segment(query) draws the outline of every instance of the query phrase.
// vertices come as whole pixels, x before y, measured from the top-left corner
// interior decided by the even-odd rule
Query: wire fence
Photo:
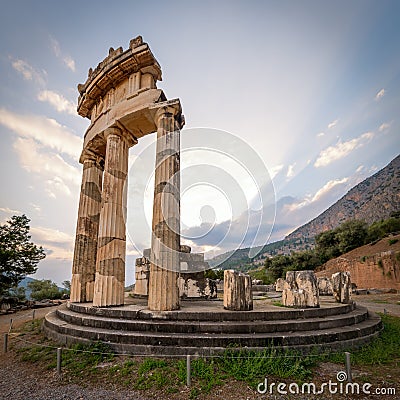
[[[214,359],[221,359],[223,354],[198,355],[186,354],[153,354],[145,353],[141,354],[128,352],[108,351],[91,350],[74,348],[63,346],[63,347],[34,342],[23,337],[26,334],[17,331],[13,332],[13,326],[14,322],[21,319],[26,319],[28,323],[30,319],[35,321],[35,309],[31,314],[26,314],[10,319],[10,324],[8,333],[4,333],[3,346],[3,352],[6,353],[11,339],[30,346],[51,349],[55,351],[57,355],[57,371],[61,375],[62,357],[62,352],[69,352],[87,354],[94,354],[112,357],[162,358],[175,358],[186,359],[187,369],[187,386],[191,386],[191,360],[195,358]],[[341,351],[330,351],[326,353],[309,354],[304,355],[300,353],[296,354],[287,354],[279,352],[279,358],[296,359],[302,357],[323,359],[325,357],[335,355],[342,355],[345,362],[348,373],[348,378],[351,379],[351,374],[350,353]],[[238,351],[238,354],[230,353],[228,359],[241,359],[258,358],[269,359],[276,358],[278,354],[262,354],[252,353],[242,354]],[[231,347],[226,349],[231,351],[244,350],[251,351],[251,349]],[[95,343],[100,343],[109,346],[109,342],[95,341]],[[279,345],[272,349],[280,350]],[[270,349],[266,346],[265,350]]]

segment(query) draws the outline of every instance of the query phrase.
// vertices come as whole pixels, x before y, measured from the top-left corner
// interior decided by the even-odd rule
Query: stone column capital
[[[104,168],[104,156],[93,151],[89,149],[84,149],[80,157],[80,162],[83,164],[88,161],[91,161],[97,164],[98,168],[99,166],[102,171]]]
[[[109,127],[104,130],[104,136],[105,140],[107,140],[109,136],[119,136],[123,138],[123,134],[122,130],[115,126],[111,127]]]
[[[158,128],[161,124],[161,120],[165,118],[173,118],[177,124],[177,128],[180,129],[184,126],[185,122],[180,103],[178,99],[174,100],[168,101],[156,105],[152,107],[155,111],[154,116],[154,120]]]
[[[104,130],[104,137],[106,141],[109,136],[112,135],[121,137],[127,144],[129,148],[130,147],[137,144],[138,140],[135,135],[126,128],[121,122],[117,121],[116,120],[116,125],[110,127]]]

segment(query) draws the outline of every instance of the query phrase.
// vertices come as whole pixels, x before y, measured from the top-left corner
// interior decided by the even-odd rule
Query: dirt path
[[[353,299],[356,303],[366,307],[371,311],[376,312],[383,313],[387,313],[394,316],[400,317],[400,294],[372,294],[368,295],[353,295]]]
[[[14,328],[16,328],[22,325],[26,322],[32,320],[34,315],[35,319],[39,319],[44,317],[49,312],[54,310],[60,306],[56,305],[57,306],[34,309],[30,309],[21,311],[11,314],[0,315],[0,334],[3,336],[2,334],[8,332],[10,327],[10,321],[13,320],[12,324]]]
[[[28,321],[32,320],[33,310],[26,310],[13,314],[0,316],[0,400],[27,400],[51,400],[55,399],[76,400],[95,400],[99,399],[122,400],[146,400],[160,398],[158,393],[127,390],[120,385],[116,386],[98,381],[93,381],[84,383],[71,381],[65,377],[60,378],[55,370],[47,370],[40,364],[21,361],[20,357],[14,349],[5,354],[2,353],[4,332],[8,332],[10,325],[10,319],[13,319],[13,327],[18,328]],[[399,372],[398,367],[390,366],[370,367],[354,368],[353,377],[358,381],[362,382],[366,379],[376,387],[398,387],[396,383]],[[229,379],[207,395],[203,395],[198,398],[206,400],[219,399],[266,399],[265,395],[259,395],[244,382],[240,382]],[[353,295],[353,299],[359,304],[365,306],[372,311],[383,313],[385,309],[391,315],[400,316],[400,294],[371,294],[369,295]],[[338,371],[343,370],[344,365],[322,363],[314,372],[313,381],[319,383],[334,379]],[[43,318],[48,312],[55,310],[58,306],[35,309],[35,319]],[[298,396],[294,397],[275,395],[275,399],[283,400],[290,399],[308,400],[321,397]],[[182,400],[190,398],[190,389],[182,389],[182,393],[177,393],[173,398]],[[393,399],[400,398],[397,394],[383,397],[377,396],[357,396],[357,400],[379,398]],[[345,397],[338,395],[325,395],[325,399],[337,400],[341,398],[353,399],[353,396]]]

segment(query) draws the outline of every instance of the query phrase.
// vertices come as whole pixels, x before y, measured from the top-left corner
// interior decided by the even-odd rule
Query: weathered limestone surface
[[[206,298],[211,299],[216,299],[218,296],[218,292],[217,285],[216,281],[208,278],[206,278],[206,285],[204,290],[204,294]]]
[[[302,308],[304,308],[309,307],[308,303],[308,295],[306,291],[302,289],[284,289],[282,292],[282,304],[289,307]]]
[[[142,137],[156,131],[158,137],[153,218],[152,265],[151,289],[149,293],[149,307],[153,310],[171,310],[179,307],[177,276],[180,266],[180,236],[179,227],[180,223],[179,148],[179,131],[184,122],[179,99],[168,100],[162,90],[158,89],[156,84],[161,78],[161,68],[148,46],[140,36],[131,40],[127,50],[110,48],[108,56],[94,69],[90,69],[85,84],[79,84],[78,114],[90,120],[90,125],[85,134],[80,162],[84,164],[73,268],[71,300],[76,302],[93,301],[93,305],[98,307],[122,305],[124,301],[125,267],[125,238],[126,194],[125,187],[128,164],[128,149]],[[143,284],[136,287],[138,291],[145,293],[147,268],[142,268]],[[104,160],[105,166],[102,186],[102,169],[98,160]]]
[[[204,271],[210,268],[208,263],[204,261],[204,254],[198,253],[190,253],[191,249],[190,246],[181,245],[180,250],[180,273],[178,278],[179,298],[215,298],[217,295],[216,284],[211,280],[206,279]],[[150,271],[150,261],[151,249],[145,249],[143,252],[143,257],[136,259],[136,271],[135,273],[136,281],[134,294],[147,296],[148,292]]]
[[[313,271],[309,270],[304,271],[288,271],[286,274],[286,281],[289,287],[285,287],[282,292],[282,304],[286,306],[297,307],[319,307],[319,297],[317,280]]]
[[[287,286],[287,282],[282,278],[278,278],[275,283],[275,291],[280,292],[282,292]]]
[[[336,301],[340,303],[349,304],[351,301],[351,292],[352,290],[350,273],[347,271],[343,272],[340,272],[333,274],[331,279],[332,283],[333,295]]]
[[[382,252],[373,253],[375,246],[364,246],[366,256],[360,258],[358,253],[354,256],[351,252],[346,255],[328,261],[321,270],[317,272],[317,276],[325,276],[330,278],[335,273],[349,271],[351,275],[352,282],[356,284],[358,289],[369,289],[373,288],[386,289],[393,289],[400,290],[400,258],[399,254],[400,240],[390,247],[394,250]],[[400,239],[400,234],[394,237]]]
[[[319,295],[325,295],[325,296],[333,294],[332,287],[331,279],[326,277],[318,277],[317,279],[318,283]]]
[[[120,305],[124,304],[125,266],[125,256],[126,248],[125,225],[127,202],[127,195],[125,183],[128,170],[128,143],[118,128],[111,128],[106,132],[107,142],[102,200],[102,207],[100,215],[96,269],[96,273],[93,305],[99,307],[105,306]]]
[[[177,279],[180,268],[180,178],[179,174],[180,132],[181,125],[180,120],[180,104],[158,108],[156,116],[158,129],[157,134],[155,180],[153,211],[150,277],[148,305],[150,310],[157,311],[164,311],[175,310],[179,308],[179,291]]]
[[[248,311],[253,309],[252,285],[250,276],[246,274],[232,270],[224,270],[224,308],[228,310],[237,311]]]
[[[70,302],[88,302],[93,300],[97,246],[99,220],[101,205],[102,180],[103,170],[103,159],[93,154],[86,153],[83,162],[82,182],[79,205],[72,273]]]
[[[181,298],[186,298],[190,299],[197,298],[217,298],[217,289],[215,281],[204,277],[204,272],[198,272],[196,273],[184,274],[180,274],[179,279],[178,277],[179,294]]]
[[[149,275],[150,273],[150,262],[148,258],[144,257],[136,258],[135,269],[135,283],[134,294],[140,296],[148,296]]]

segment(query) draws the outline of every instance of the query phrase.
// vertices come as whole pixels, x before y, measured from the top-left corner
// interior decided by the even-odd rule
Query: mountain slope
[[[389,217],[391,213],[400,210],[400,154],[384,168],[375,174],[361,182],[353,188],[344,196],[328,209],[313,220],[297,229],[285,238],[287,239],[302,238],[310,238],[324,231],[335,228],[345,221],[352,219],[356,219],[363,220],[369,224]]]

